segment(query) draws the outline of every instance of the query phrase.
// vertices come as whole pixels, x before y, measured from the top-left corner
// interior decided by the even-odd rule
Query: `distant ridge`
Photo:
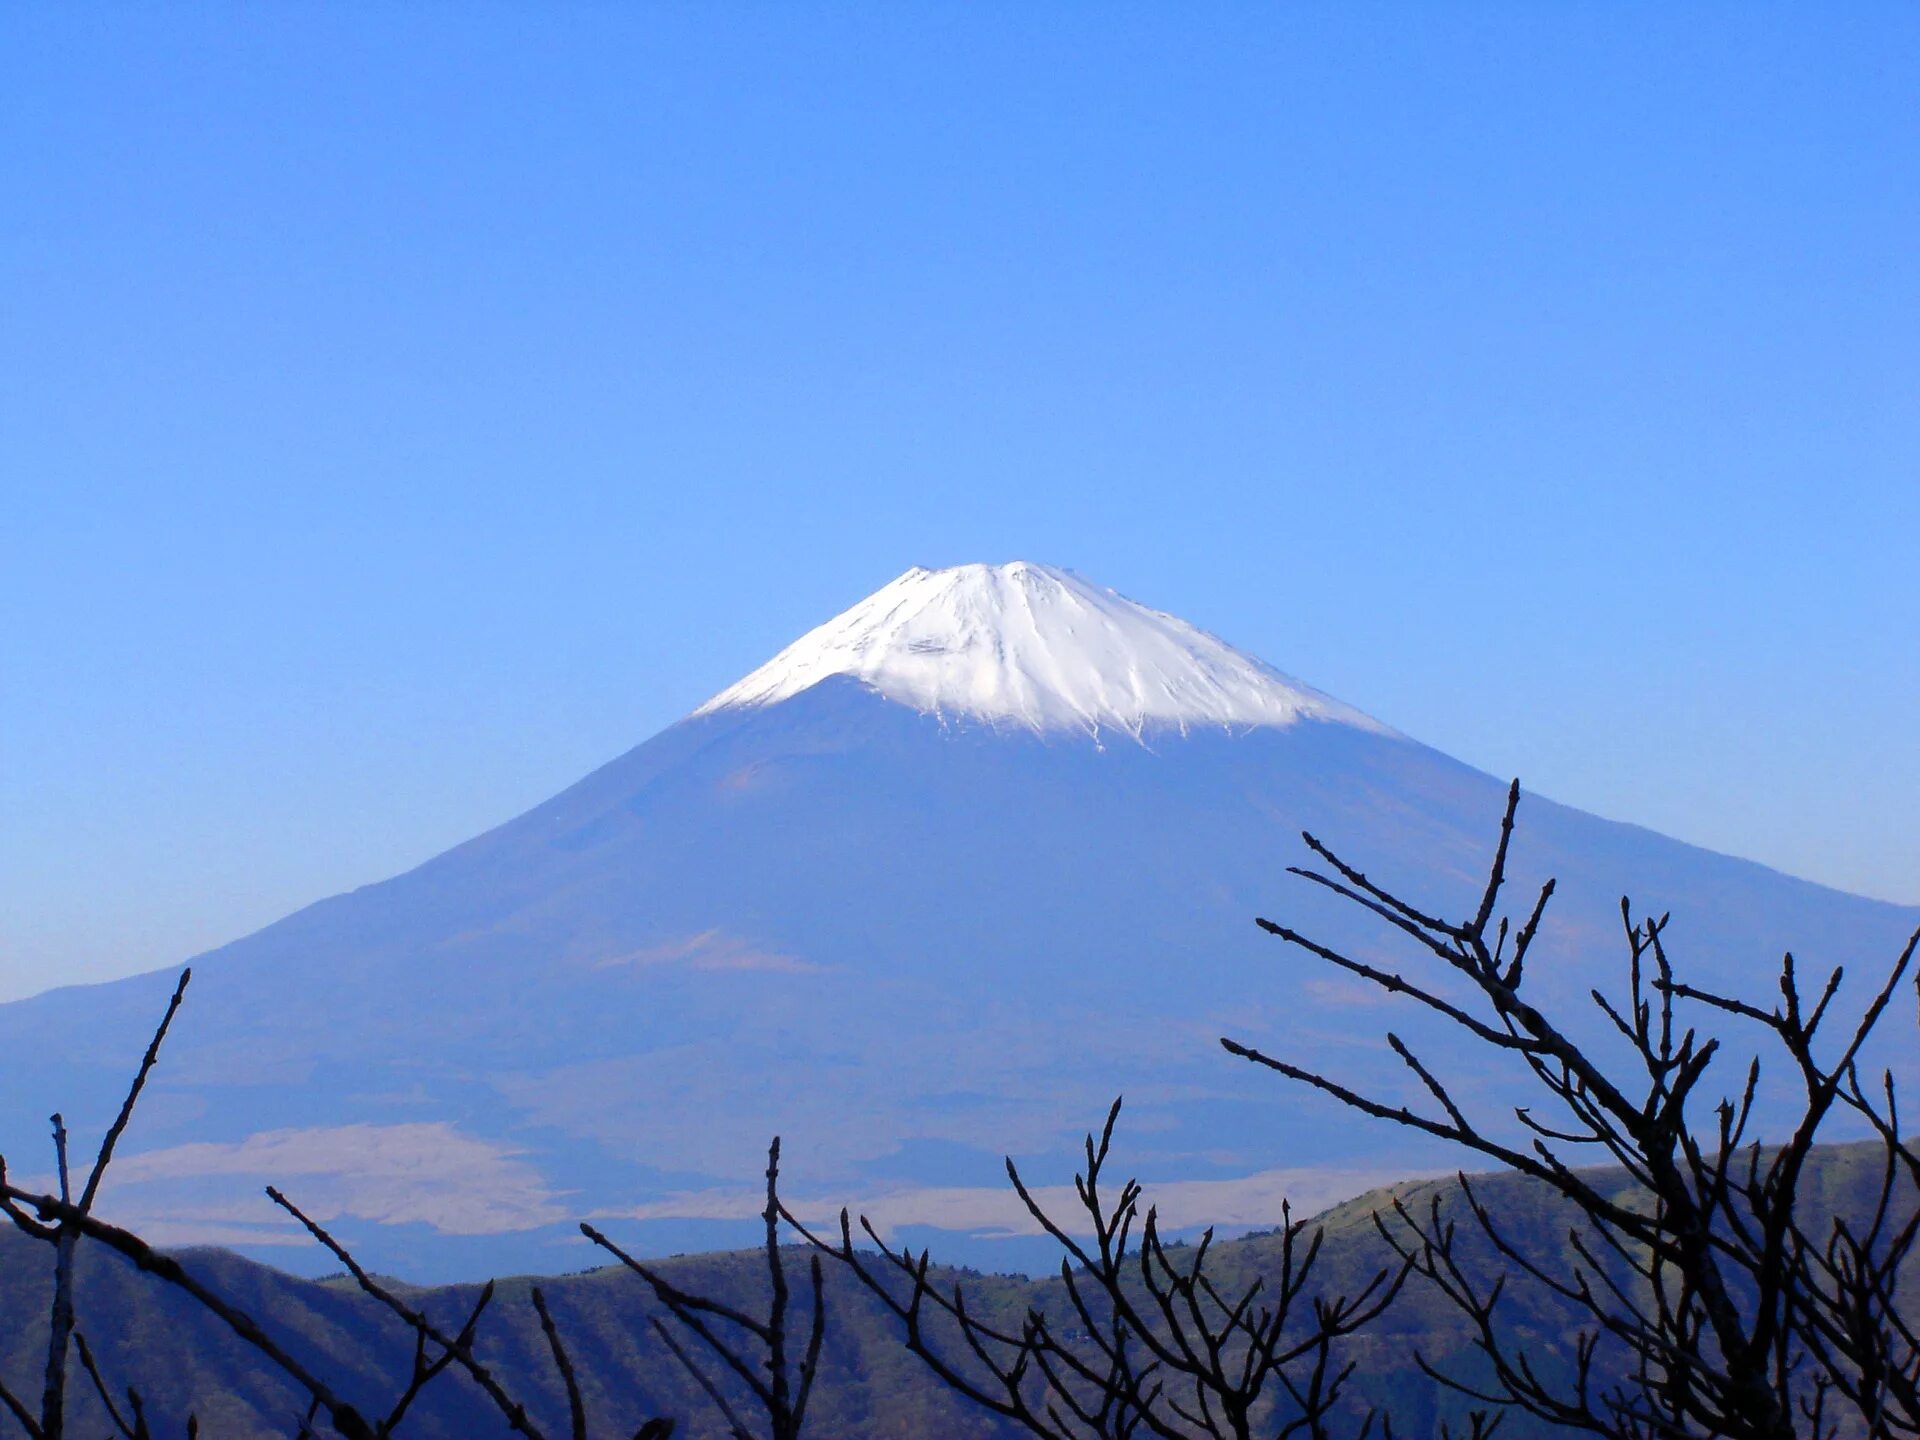
[[[541,1284],[574,1351],[588,1395],[610,1434],[630,1435],[647,1416],[684,1416],[688,1440],[719,1440],[708,1401],[649,1327],[661,1312],[638,1277],[615,1267],[538,1280],[505,1278],[482,1328],[482,1351],[506,1389],[527,1399],[534,1423],[547,1435],[567,1433],[567,1406],[547,1367],[545,1344],[527,1291]],[[204,1422],[217,1398],[221,1439],[283,1436],[307,1399],[266,1368],[225,1326],[162,1284],[85,1245],[79,1263],[81,1311],[92,1346],[112,1358],[116,1379],[139,1384],[155,1434],[181,1434],[188,1410],[198,1407]],[[836,1265],[827,1270],[829,1336],[808,1426],[820,1440],[890,1440],[905,1435],[1011,1440],[1030,1433],[961,1403],[924,1366],[903,1355],[895,1319]],[[349,1285],[303,1281],[217,1251],[186,1256],[195,1272],[319,1360],[344,1395],[376,1412],[392,1402],[395,1358],[408,1355],[413,1337],[401,1322]],[[1396,1433],[1433,1435],[1468,1407],[1421,1371],[1420,1360],[1457,1372],[1473,1362],[1475,1336],[1466,1319],[1417,1289],[1350,1344],[1357,1366],[1343,1415],[1352,1434],[1369,1406],[1392,1407]],[[1370,1216],[1396,1197],[1414,1206],[1438,1192],[1449,1214],[1462,1208],[1455,1181],[1395,1183],[1314,1218],[1326,1235],[1312,1278],[1322,1293],[1357,1293],[1390,1256]],[[6,1228],[0,1232],[0,1368],[18,1392],[33,1384],[44,1361],[48,1249]],[[936,1242],[930,1276],[943,1288],[960,1281],[981,1318],[1015,1329],[1035,1304],[1065,1327],[1074,1319],[1057,1273],[1037,1279],[955,1274]],[[1548,1257],[1564,1242],[1570,1216],[1535,1180],[1503,1175],[1476,1177],[1475,1190],[1532,1253]],[[445,1382],[426,1387],[403,1432],[416,1440],[510,1440],[510,1431],[476,1386]],[[1876,1195],[1878,1147],[1820,1145],[1809,1154],[1810,1192],[1839,1213],[1867,1221]],[[683,1256],[658,1266],[674,1283],[752,1313],[768,1304],[759,1257],[739,1253]],[[1280,1273],[1281,1236],[1270,1232],[1219,1242],[1210,1253],[1209,1273],[1231,1289]],[[1514,1283],[1503,1300],[1505,1322],[1526,1334],[1557,1335],[1572,1331],[1576,1315],[1540,1286]],[[111,1434],[112,1426],[90,1386],[74,1392],[73,1434]],[[474,1292],[408,1295],[431,1313],[465,1313]],[[1500,1430],[1501,1440],[1546,1440],[1542,1429],[1517,1412]],[[1627,1190],[1618,1172],[1588,1171],[1609,1194]],[[934,1346],[945,1349],[946,1332],[931,1326]]]

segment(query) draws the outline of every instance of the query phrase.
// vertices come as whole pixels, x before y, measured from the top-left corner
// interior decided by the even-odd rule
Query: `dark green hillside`
[[[296,1394],[246,1347],[190,1302],[96,1247],[81,1247],[80,1324],[111,1378],[137,1385],[165,1435],[193,1408],[210,1437],[277,1436],[294,1432]],[[1011,1432],[954,1399],[900,1344],[890,1316],[835,1265],[828,1268],[831,1329],[809,1434],[820,1440],[908,1440],[931,1436],[984,1440]],[[705,1440],[720,1433],[698,1394],[649,1328],[657,1309],[639,1279],[617,1268],[540,1281],[575,1357],[597,1434],[629,1436],[650,1415],[681,1416],[684,1434]],[[377,1411],[402,1383],[412,1343],[400,1323],[344,1281],[304,1281],[221,1251],[194,1251],[188,1263],[351,1398]],[[1413,1364],[1416,1349],[1442,1364],[1471,1362],[1465,1330],[1455,1313],[1416,1281],[1373,1329],[1350,1342],[1364,1400],[1391,1407],[1400,1434],[1435,1434],[1440,1407],[1458,1410]],[[481,1353],[553,1434],[563,1434],[566,1409],[528,1295],[531,1280],[503,1280],[482,1333]],[[10,1230],[0,1237],[0,1365],[17,1391],[38,1393],[50,1252]],[[1415,1206],[1455,1190],[1454,1182],[1414,1182],[1358,1198],[1321,1216],[1327,1238],[1317,1276],[1325,1291],[1356,1290],[1384,1260],[1371,1215],[1396,1195]],[[1474,1183],[1512,1235],[1537,1255],[1563,1244],[1568,1216],[1531,1181],[1492,1175]],[[402,1433],[426,1437],[484,1437],[508,1433],[476,1388],[450,1375],[424,1394]],[[678,1258],[660,1266],[681,1287],[756,1309],[763,1305],[763,1257],[751,1252]],[[1858,1210],[1873,1183],[1879,1150],[1841,1146],[1820,1151],[1811,1193],[1843,1212]],[[972,1309],[1015,1321],[1029,1303],[1062,1311],[1059,1280],[963,1275]],[[1280,1239],[1267,1233],[1227,1242],[1216,1249],[1212,1269],[1227,1289],[1275,1268]],[[1542,1356],[1564,1351],[1571,1332],[1563,1315],[1532,1292],[1516,1291],[1511,1302],[1517,1327]],[[463,1314],[477,1287],[459,1286],[409,1292],[438,1317]],[[80,1433],[105,1432],[105,1418],[76,1368]],[[1503,1435],[1538,1434],[1515,1416]]]

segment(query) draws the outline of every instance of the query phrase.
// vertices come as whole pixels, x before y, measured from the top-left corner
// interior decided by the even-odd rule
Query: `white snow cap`
[[[1151,729],[1278,727],[1309,717],[1385,732],[1385,726],[1173,616],[1152,610],[1066,570],[1024,562],[995,566],[972,564],[937,570],[916,567],[797,641],[694,713],[776,704],[836,674],[854,677],[889,699],[926,713],[1036,731],[1123,732],[1139,741]]]

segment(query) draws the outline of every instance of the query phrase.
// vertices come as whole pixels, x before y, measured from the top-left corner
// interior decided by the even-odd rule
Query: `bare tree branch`
[[[1468,1116],[1442,1079],[1391,1031],[1386,1040],[1440,1109],[1435,1117],[1226,1038],[1224,1048],[1361,1113],[1452,1142],[1546,1186],[1580,1218],[1552,1261],[1526,1255],[1462,1176],[1460,1190],[1475,1226],[1506,1270],[1485,1277],[1461,1255],[1456,1227],[1433,1205],[1423,1217],[1397,1202],[1379,1234],[1468,1320],[1492,1382],[1472,1382],[1421,1363],[1435,1377],[1486,1407],[1516,1406],[1554,1424],[1625,1440],[1708,1435],[1757,1440],[1840,1434],[1842,1405],[1872,1438],[1920,1435],[1920,1348],[1894,1304],[1899,1272],[1920,1235],[1915,1193],[1920,1157],[1900,1138],[1890,1077],[1877,1098],[1858,1082],[1857,1058],[1907,978],[1920,934],[1909,941],[1836,1053],[1823,1057],[1815,1045],[1841,990],[1837,969],[1806,1004],[1792,955],[1784,957],[1772,1008],[1676,979],[1663,939],[1667,917],[1638,921],[1621,902],[1629,955],[1623,1003],[1595,991],[1591,998],[1634,1055],[1625,1074],[1606,1066],[1522,994],[1526,963],[1554,888],[1549,881],[1518,928],[1497,915],[1520,794],[1511,786],[1486,881],[1472,918],[1451,922],[1393,895],[1308,834],[1306,844],[1334,873],[1297,872],[1379,917],[1470,984],[1471,1006],[1445,999],[1429,984],[1349,956],[1266,919],[1261,928],[1391,995],[1414,999],[1493,1052],[1515,1055],[1567,1120],[1549,1122],[1524,1105],[1515,1112],[1532,1140],[1523,1150]],[[1784,1142],[1769,1148],[1747,1139],[1759,1091],[1758,1060],[1704,1123],[1695,1122],[1695,1097],[1721,1046],[1678,1021],[1676,1001],[1758,1028],[1800,1079],[1800,1109]],[[1886,1151],[1878,1195],[1864,1227],[1799,1204],[1810,1153],[1838,1109],[1866,1119]],[[1554,1379],[1504,1327],[1499,1307],[1515,1274],[1583,1316],[1568,1375]],[[1624,1172],[1624,1185],[1610,1190],[1560,1156],[1557,1145],[1597,1147]]]

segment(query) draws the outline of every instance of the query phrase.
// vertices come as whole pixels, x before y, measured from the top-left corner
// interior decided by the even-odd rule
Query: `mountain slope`
[[[278,1181],[386,1268],[417,1276],[568,1267],[586,1214],[653,1251],[710,1247],[742,1236],[767,1137],[786,1136],[790,1193],[824,1211],[852,1199],[894,1224],[989,1236],[1020,1228],[997,1181],[1002,1153],[1057,1168],[1121,1089],[1145,1178],[1172,1183],[1171,1223],[1271,1223],[1281,1188],[1311,1206],[1448,1157],[1416,1149],[1221,1055],[1220,1033],[1392,1087],[1402,1082],[1377,1040],[1388,1023],[1419,1043],[1431,1029],[1258,935],[1250,919],[1268,913],[1395,964],[1407,960],[1373,921],[1284,875],[1308,828],[1430,908],[1464,908],[1479,894],[1503,786],[1161,615],[1039,566],[906,575],[888,604],[868,606],[538,808],[395,879],[323,902],[205,957],[108,1202],[167,1241],[210,1240],[275,1255],[292,1238],[258,1191]],[[1780,949],[1872,970],[1920,919],[1914,911],[1841,894],[1540,800],[1527,801],[1515,845],[1515,895],[1554,873],[1562,886],[1535,964],[1541,986],[1570,1005],[1620,974],[1618,896],[1674,911],[1672,950],[1702,978],[1745,991],[1769,984]],[[16,1171],[53,1107],[79,1126],[104,1124],[172,980],[162,974],[0,1006],[0,1117]],[[1032,1252],[1012,1243],[957,1254],[1014,1263]],[[1499,1075],[1474,1071],[1462,1083],[1495,1094]]]

